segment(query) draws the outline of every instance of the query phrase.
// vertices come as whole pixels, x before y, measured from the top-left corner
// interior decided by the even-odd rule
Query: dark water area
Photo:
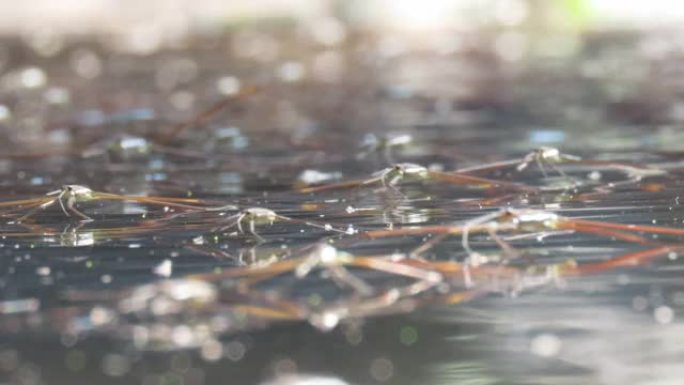
[[[0,328],[0,384],[135,384],[154,385],[231,384],[512,384],[679,384],[684,373],[684,343],[681,325],[684,300],[680,258],[683,216],[680,201],[682,162],[680,51],[658,56],[639,50],[645,40],[666,37],[626,33],[582,35],[583,48],[571,58],[526,58],[513,63],[496,55],[487,32],[464,37],[458,50],[425,50],[365,31],[350,31],[345,43],[332,49],[303,38],[293,27],[277,25],[244,33],[224,32],[199,36],[185,46],[140,56],[99,40],[69,41],[50,55],[17,38],[0,42]],[[393,231],[452,225],[451,237],[432,231],[407,235]],[[468,183],[448,177],[459,170],[500,184]],[[236,49],[246,38],[252,50]],[[341,186],[307,190],[311,185]]]

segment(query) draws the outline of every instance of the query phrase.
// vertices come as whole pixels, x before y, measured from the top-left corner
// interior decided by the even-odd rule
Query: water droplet
[[[172,275],[173,267],[173,262],[169,259],[165,259],[165,260],[161,262],[161,263],[154,267],[153,271],[156,275],[167,278],[171,276]]]
[[[219,92],[223,94],[228,96],[237,94],[240,89],[240,81],[236,77],[230,76],[226,76],[221,78],[217,82],[217,88]]]
[[[42,69],[35,67],[29,67],[20,72],[20,81],[23,86],[27,88],[38,88],[46,85],[47,77],[45,73]]]
[[[551,357],[555,356],[559,353],[562,346],[562,342],[558,336],[551,334],[540,334],[532,339],[530,349],[533,354],[544,357]]]
[[[675,316],[673,309],[667,306],[658,306],[654,311],[654,317],[657,322],[661,324],[669,324],[674,320]]]

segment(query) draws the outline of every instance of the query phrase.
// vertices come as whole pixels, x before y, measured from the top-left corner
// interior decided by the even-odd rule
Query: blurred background
[[[272,122],[253,125],[285,128],[317,123],[316,108],[297,106],[300,96],[284,101],[273,96],[282,85],[290,89],[313,84],[326,90],[343,84],[360,105],[371,100],[374,107],[356,111],[344,128],[404,125],[441,119],[470,120],[478,112],[495,110],[511,127],[519,118],[528,123],[583,129],[604,121],[629,125],[650,124],[670,136],[672,124],[684,117],[678,61],[684,47],[679,40],[684,9],[677,1],[559,0],[368,0],[323,0],[183,1],[179,0],[123,1],[36,0],[0,3],[0,33],[5,37],[0,49],[2,84],[44,91],[53,106],[65,99],[82,107],[101,107],[105,103],[118,110],[140,106],[141,93],[124,89],[131,70],[142,77],[138,85],[158,94],[159,100],[147,104],[172,119],[186,117],[211,101],[240,90],[241,86],[261,84],[271,88],[271,112],[281,114]],[[354,109],[352,99],[338,100],[332,93],[323,99],[317,109],[345,111]],[[3,104],[1,116],[21,117],[21,107]],[[43,132],[35,121],[32,129],[21,133],[30,138]],[[95,87],[80,93],[75,90],[85,84]],[[340,123],[327,116],[326,125]]]
[[[396,0],[345,1],[341,0],[234,0],[230,1],[210,0],[191,1],[183,0],[153,0],[142,4],[132,0],[96,0],[88,1],[68,0],[57,2],[46,0],[33,0],[19,3],[4,2],[1,6],[3,20],[2,31],[9,34],[23,33],[34,34],[36,29],[57,34],[82,35],[95,33],[125,35],[144,28],[168,36],[162,41],[172,41],[189,32],[228,25],[249,20],[284,18],[305,22],[327,17],[334,17],[354,28],[364,28],[400,31],[471,30],[475,28],[500,26],[510,29],[572,31],[618,29],[636,29],[669,26],[677,26],[684,16],[679,2],[672,0],[655,0],[647,2],[632,0],[563,0],[553,1],[531,0]]]

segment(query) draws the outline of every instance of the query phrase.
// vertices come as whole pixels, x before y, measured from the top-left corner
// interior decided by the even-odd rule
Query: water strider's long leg
[[[553,169],[556,172],[563,178],[572,180],[563,170],[554,164],[552,163],[548,163],[549,167]]]
[[[67,217],[71,216],[68,210],[66,209],[63,201],[66,190],[63,190],[56,198],[56,199],[59,204],[59,205],[63,212]],[[70,205],[70,209],[73,204],[72,202]]]
[[[444,172],[429,171],[428,174],[429,180],[433,180],[458,185],[473,186],[485,189],[490,189],[503,188],[521,192],[527,192],[531,193],[540,191],[537,188],[518,183],[485,178],[462,173]]]
[[[511,245],[498,235],[494,227],[489,227],[487,231],[489,235],[499,246],[504,252],[507,256],[515,258],[519,256],[519,252],[514,249]]]
[[[350,265],[385,272],[390,274],[403,276],[420,280],[424,280],[434,282],[441,282],[442,278],[441,274],[431,270],[431,265],[426,262],[419,267],[409,262],[416,262],[416,260],[403,259],[399,261],[395,261],[379,256],[357,256],[348,264]]]
[[[29,209],[29,212],[25,214],[21,217],[16,220],[21,222],[20,218],[27,218],[32,215],[41,208],[45,201],[45,199],[41,199],[31,203],[27,203],[20,207],[15,207],[15,208],[3,211],[0,215],[5,216],[12,214],[25,209]]]
[[[316,228],[318,228],[326,231],[330,231],[343,234],[351,234],[350,230],[344,230],[336,228],[331,225],[328,225],[310,221],[302,220],[278,214],[276,214],[276,218],[285,221],[290,222],[299,223]]]
[[[423,254],[427,251],[431,249],[436,245],[444,240],[450,236],[450,234],[444,233],[432,237],[431,239],[425,242],[421,245],[414,249],[409,253],[409,257],[416,258]]]
[[[347,269],[342,266],[331,266],[327,268],[331,275],[331,278],[340,286],[346,285],[352,288],[354,291],[363,296],[371,295],[374,291],[372,287],[364,281],[348,271]]]
[[[67,197],[67,202],[66,206],[68,210],[74,214],[84,220],[89,221],[93,219],[91,218],[80,211],[75,207],[75,198],[73,197],[69,197],[68,199]],[[60,204],[62,204],[62,200],[60,198],[59,200]],[[62,207],[64,207],[63,204]]]
[[[215,227],[210,230],[213,232],[219,232],[224,231],[233,227],[237,226],[240,233],[244,233],[241,225],[241,221],[244,214],[240,213],[238,214],[232,215],[222,220],[222,222],[230,222],[225,225],[220,225]]]
[[[660,244],[661,242],[650,240],[635,234],[623,231],[619,231],[598,226],[594,226],[583,224],[574,224],[566,229],[568,230],[580,233],[596,235],[608,238],[614,238],[633,243],[644,244]]]
[[[577,266],[567,269],[566,275],[576,275],[591,274],[626,266],[631,267],[638,266],[647,261],[666,254],[683,250],[683,246],[662,246],[636,252],[624,254],[601,262],[589,263]]]
[[[43,203],[32,209],[28,211],[28,212],[17,219],[18,222],[21,222],[27,219],[32,216],[37,212],[40,210],[43,210],[54,204],[58,199],[59,198],[53,198],[44,203]]]
[[[548,179],[548,175],[544,167],[544,165],[540,156],[535,156],[535,162],[537,165],[537,166],[545,179]]]
[[[565,228],[570,229],[574,227],[583,226],[599,229],[610,229],[628,232],[640,232],[653,234],[674,235],[684,236],[684,229],[680,228],[674,228],[658,226],[644,225],[625,224],[572,218],[562,218],[558,224],[559,228]]]
[[[107,193],[99,192],[93,192],[93,199],[111,200],[118,201],[129,201],[153,205],[160,206],[166,206],[183,209],[192,210],[208,210],[210,209],[199,206],[195,206],[192,204],[205,204],[202,200],[190,198],[157,197],[135,196],[130,196]],[[220,211],[216,208],[209,211]]]
[[[266,240],[260,235],[256,232],[256,226],[255,222],[256,222],[254,218],[250,218],[249,221],[249,230],[250,234],[254,236],[259,242],[265,242]],[[238,223],[239,228],[241,228],[240,223],[242,219],[243,221],[245,217],[244,214],[242,218]]]
[[[383,180],[380,178],[370,178],[372,179],[360,180],[353,180],[344,182],[320,185],[301,188],[298,191],[301,193],[314,193],[333,190],[350,189],[372,184]]]
[[[243,213],[237,215],[236,219],[234,224],[228,225],[228,227],[226,228],[225,227],[221,229],[226,229],[232,227],[233,226],[237,226],[239,233],[244,233],[244,230],[242,226],[242,221],[244,220],[245,216],[245,214]]]
[[[10,206],[15,208],[30,207],[36,205],[40,205],[47,202],[51,200],[50,195],[46,195],[41,197],[35,198],[17,200],[5,201],[0,202],[0,207],[6,207]]]
[[[244,87],[235,95],[224,98],[220,100],[205,110],[201,112],[189,121],[177,125],[170,130],[170,132],[162,133],[157,136],[157,143],[166,144],[171,142],[185,131],[193,127],[201,126],[219,113],[223,111],[239,100],[252,95],[258,92],[258,88],[254,86],[250,86],[248,87]]]
[[[509,168],[514,166],[518,166],[525,163],[524,158],[517,158],[519,159],[504,160],[481,165],[457,169],[455,173],[461,174],[482,173],[486,173],[496,171],[505,168]]]

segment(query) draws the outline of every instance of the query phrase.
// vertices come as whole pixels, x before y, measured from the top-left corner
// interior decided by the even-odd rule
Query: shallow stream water
[[[446,301],[436,299],[469,291],[462,276],[394,302],[392,288],[409,287],[413,279],[357,267],[348,269],[355,278],[335,282],[334,271],[316,270],[303,277],[287,273],[247,284],[229,273],[308,255],[312,246],[325,242],[356,256],[403,256],[430,239],[428,235],[368,239],[365,231],[459,223],[505,208],[530,209],[599,221],[681,228],[684,218],[680,202],[682,159],[676,84],[667,84],[678,57],[645,57],[636,50],[640,39],[587,38],[587,51],[568,59],[503,64],[477,40],[455,52],[387,51],[377,36],[360,34],[341,47],[324,50],[285,28],[254,32],[254,47],[270,47],[277,35],[280,49],[276,57],[238,57],[230,50],[239,35],[200,36],[191,48],[163,50],[148,56],[130,55],[98,41],[70,42],[50,56],[17,40],[4,41],[0,85],[1,174],[0,200],[5,203],[0,230],[0,376],[6,384],[416,384],[679,384],[684,373],[684,337],[681,324],[684,301],[680,263],[676,250],[592,274],[548,276],[531,271],[600,262],[657,246],[593,234],[542,232],[507,240],[518,253],[513,261],[496,260],[503,252],[492,237],[480,234],[469,239],[473,251],[493,257],[492,265],[514,266],[523,278],[503,275],[475,280],[475,294]],[[486,173],[486,177],[550,190],[535,195],[440,182],[436,177],[389,186],[383,178],[350,188],[305,193],[303,185],[353,180],[372,181],[374,174],[402,161],[419,164],[436,173],[520,158],[545,145],[597,163],[530,164],[525,169],[503,168]],[[32,202],[47,204],[66,184],[133,199],[82,199],[74,206],[92,220],[80,221],[57,201],[20,221]],[[454,235],[419,257],[429,263],[466,261],[462,237]],[[139,196],[190,198],[211,210],[195,210],[135,200]],[[240,209],[264,207],[284,217],[256,222],[254,236]],[[631,64],[632,78],[610,72],[616,56]],[[649,241],[677,245],[680,236],[639,234]],[[357,290],[366,285],[382,295],[364,300]],[[405,136],[410,142],[384,148],[385,139]],[[201,114],[222,99],[215,112]]]

